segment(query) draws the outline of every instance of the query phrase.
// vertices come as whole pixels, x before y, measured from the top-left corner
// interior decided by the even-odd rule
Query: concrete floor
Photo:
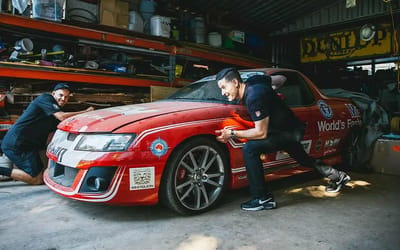
[[[325,182],[313,174],[309,174],[272,182],[271,186],[278,202],[279,208],[274,210],[253,212],[240,211],[240,203],[248,199],[247,189],[233,191],[226,195],[219,207],[205,214],[191,217],[179,216],[160,206],[142,207],[117,207],[79,202],[60,197],[43,186],[29,186],[19,182],[11,181],[0,182],[0,249],[146,249],[170,249],[189,250],[227,249],[238,250],[271,249],[400,249],[400,176],[373,174],[350,173],[353,179],[338,196],[327,196],[323,191]]]

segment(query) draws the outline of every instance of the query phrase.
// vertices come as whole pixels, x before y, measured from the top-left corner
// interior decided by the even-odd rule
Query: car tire
[[[207,211],[216,205],[221,198],[227,186],[229,176],[227,155],[220,143],[207,138],[199,137],[185,142],[176,149],[169,158],[162,178],[160,190],[160,199],[161,203],[180,214],[185,215],[191,215],[201,213]]]
[[[362,128],[353,128],[346,137],[342,153],[342,169],[354,170],[358,171],[365,170],[365,166],[368,161],[367,152],[365,151],[370,149],[366,145],[364,140],[365,136]]]

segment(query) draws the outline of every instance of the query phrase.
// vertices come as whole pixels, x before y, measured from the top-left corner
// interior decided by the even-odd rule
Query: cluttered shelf
[[[122,29],[92,24],[83,24],[79,26],[68,23],[53,22],[0,13],[0,29],[3,34],[3,44],[2,59],[0,65],[0,77],[12,77],[16,78],[79,82],[139,87],[160,86],[182,86],[193,80],[203,77],[204,74],[193,73],[199,69],[190,70],[186,69],[182,70],[186,75],[177,75],[175,71],[175,65],[192,65],[187,63],[185,57],[190,58],[198,63],[199,59],[208,61],[200,61],[207,64],[212,61],[219,62],[213,67],[224,67],[224,65],[237,65],[241,67],[260,67],[268,65],[265,61],[222,49],[214,48],[210,46],[178,41],[166,38],[125,30],[122,35]],[[13,57],[12,50],[17,44],[24,49],[30,48],[30,55],[20,51]],[[61,63],[52,63],[56,57],[62,57]],[[86,63],[97,64],[97,68],[87,67]],[[75,57],[74,65],[68,62],[70,57]],[[115,68],[120,65],[126,71],[120,71]],[[79,64],[79,59],[85,63]]]
[[[155,86],[166,86],[170,85],[167,78],[165,77],[142,75],[135,75],[131,77],[127,76],[121,76],[121,74],[107,71],[91,70],[76,68],[71,68],[51,66],[33,65],[16,62],[0,62],[0,77],[7,77],[31,79],[36,79],[58,81],[81,82],[100,84],[104,84],[126,86],[144,87]]]
[[[34,30],[58,34],[72,37],[76,37],[100,41],[110,43],[146,48],[152,50],[156,50],[168,52],[171,48],[162,41],[158,40],[143,39],[136,37],[130,36],[104,31],[72,25],[63,24],[61,23],[35,19],[3,13],[0,13],[0,25],[7,25],[13,27],[28,29],[32,32]]]
[[[242,64],[242,66],[253,67],[267,66],[269,64],[265,60],[251,56],[247,53],[240,53],[227,49],[219,48],[211,46],[175,40],[159,36],[150,35],[138,32],[103,25],[73,22],[70,21],[63,23],[35,19],[3,13],[0,13],[0,26],[3,25],[27,29],[31,32],[34,30],[38,31],[45,32],[94,41],[100,42],[104,44],[118,44],[124,46],[146,49],[149,53],[164,52],[172,55],[176,54],[188,56],[201,57],[206,59],[235,64]],[[241,58],[241,62],[238,62],[237,58]]]

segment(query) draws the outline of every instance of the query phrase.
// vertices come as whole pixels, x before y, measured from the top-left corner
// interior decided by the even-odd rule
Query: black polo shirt
[[[60,121],[54,117],[54,113],[61,111],[61,107],[57,103],[53,96],[47,93],[41,95],[34,99],[16,122],[9,130],[6,134],[2,142],[2,147],[20,150],[45,149],[47,138],[50,133],[56,130],[57,125]]]
[[[276,93],[272,88],[271,83],[271,77],[266,75],[256,75],[247,79],[245,83],[246,85],[243,101],[246,106],[250,116],[253,121],[258,121],[270,116],[269,122],[268,133],[275,133],[281,131],[290,131],[294,129],[304,129],[304,124],[299,121],[292,111],[287,105]]]

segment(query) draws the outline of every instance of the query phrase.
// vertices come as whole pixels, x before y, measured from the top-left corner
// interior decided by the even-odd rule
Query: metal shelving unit
[[[264,67],[268,65],[265,61],[223,49],[214,48],[209,46],[186,43],[183,43],[165,38],[152,36],[130,31],[95,25],[88,27],[84,27],[67,24],[34,19],[2,13],[0,13],[0,30],[15,30],[23,34],[38,34],[51,40],[51,36],[57,36],[58,38],[69,39],[77,44],[83,45],[96,46],[106,49],[109,48],[126,52],[146,54],[148,55],[170,57],[168,71],[168,76],[164,77],[141,74],[136,75],[118,74],[111,72],[102,72],[91,70],[72,68],[23,65],[20,63],[0,63],[0,77],[11,77],[16,78],[79,82],[139,87],[160,86],[177,86],[194,79],[183,79],[175,78],[175,57],[180,56],[216,62],[221,64],[232,65],[236,65],[240,67]],[[121,34],[118,32],[123,32],[127,34]]]

